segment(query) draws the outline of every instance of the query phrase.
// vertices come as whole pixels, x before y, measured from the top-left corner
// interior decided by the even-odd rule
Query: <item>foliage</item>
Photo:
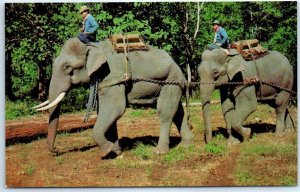
[[[26,116],[37,114],[37,112],[33,110],[29,109],[32,107],[36,105],[37,103],[36,101],[28,100],[22,101],[18,100],[13,102],[6,98],[5,107],[5,119],[7,120],[11,120]]]
[[[205,147],[205,151],[215,154],[223,154],[225,152],[226,148],[224,145],[213,142],[208,143]]]
[[[263,145],[259,144],[255,144],[250,146],[244,147],[244,149],[243,153],[246,155],[269,155],[271,154],[280,156],[283,155],[287,155],[289,154],[296,149],[294,144],[290,144],[282,146],[280,145],[271,145],[265,144]]]
[[[224,154],[227,150],[227,146],[225,137],[221,134],[217,134],[212,142],[209,142],[205,147],[205,151],[209,152],[210,153],[220,155],[220,154]]]
[[[174,148],[169,151],[169,153],[168,153],[163,157],[164,161],[169,162],[167,163],[172,163],[183,160],[185,157],[185,149],[181,147],[177,147],[179,148]]]
[[[296,83],[297,59],[297,37],[297,2],[283,2],[272,1],[268,2],[205,2],[200,13],[200,26],[196,38],[193,37],[196,29],[197,17],[197,2],[143,2],[121,3],[87,3],[93,15],[100,24],[97,36],[98,40],[106,39],[109,35],[117,33],[138,33],[144,36],[146,42],[154,46],[167,50],[186,74],[186,63],[190,64],[194,81],[198,80],[197,68],[201,61],[201,54],[213,38],[211,23],[214,19],[219,19],[229,35],[231,41],[250,38],[258,38],[263,45],[271,50],[276,50],[285,54],[294,67],[294,74]],[[48,88],[51,76],[52,61],[58,55],[65,40],[77,35],[81,20],[78,10],[85,3],[6,3],[5,8],[5,15],[6,85],[6,95],[10,100],[25,99],[47,100]],[[85,97],[86,92],[79,93],[79,89],[76,93],[81,97]]]
[[[180,146],[175,148],[170,149],[170,150],[167,154],[163,156],[163,160],[168,163],[173,163],[184,160],[185,159],[193,153],[199,153],[199,149],[197,152],[197,149],[192,145],[187,148],[181,147]]]
[[[243,142],[240,146],[240,150],[241,156],[236,160],[235,176],[238,185],[257,185],[286,185],[293,186],[297,184],[296,180],[297,170],[297,134],[288,134],[281,138],[277,138],[269,133],[262,134],[260,133],[253,138],[247,142]],[[266,167],[271,166],[268,168]]]
[[[254,177],[250,172],[246,171],[238,171],[240,172],[236,173],[236,176],[239,182],[244,184],[245,186],[249,185],[253,185],[254,181],[255,183],[255,179]]]
[[[62,107],[61,109],[63,113],[71,112],[76,111],[80,111],[86,109],[86,105],[88,100],[89,94],[89,89],[88,89],[84,87],[80,87],[78,88],[72,89],[72,90],[68,92],[68,94],[64,100],[63,104],[62,102]]]
[[[25,172],[25,173],[29,175],[33,174],[36,170],[37,168],[35,164],[31,163],[27,168]]]
[[[287,186],[296,186],[297,184],[297,182],[295,178],[289,175],[285,176],[282,178],[282,185]]]
[[[141,143],[138,143],[134,149],[133,148],[133,152],[137,157],[138,155],[141,159],[146,160],[150,158],[153,154],[152,147],[148,145],[145,145]]]

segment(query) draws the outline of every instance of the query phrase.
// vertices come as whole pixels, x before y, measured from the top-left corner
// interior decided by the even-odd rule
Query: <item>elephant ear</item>
[[[230,79],[231,80],[232,80],[236,73],[240,72],[245,70],[245,65],[244,67],[245,60],[239,55],[235,55],[237,56],[230,57],[229,55],[227,63],[228,64],[227,73]]]
[[[102,41],[104,42],[101,42],[97,45],[88,45],[87,48],[86,61],[86,65],[87,71],[89,76],[101,67],[107,60],[109,56],[112,52],[112,47],[111,43],[107,41]]]

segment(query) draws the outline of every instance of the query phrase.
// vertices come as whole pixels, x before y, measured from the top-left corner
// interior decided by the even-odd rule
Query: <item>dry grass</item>
[[[226,145],[226,140],[221,136],[217,136],[214,141],[221,152],[215,153],[206,149],[203,137],[203,127],[201,107],[191,107],[191,120],[194,127],[193,132],[195,136],[195,145],[187,149],[173,147],[168,155],[156,155],[152,153],[158,139],[159,131],[158,119],[154,110],[144,110],[138,111],[128,110],[123,118],[118,122],[120,143],[124,149],[122,155],[114,159],[104,160],[100,158],[101,151],[95,144],[91,137],[92,131],[86,130],[81,132],[60,134],[57,138],[56,145],[63,147],[66,152],[58,156],[52,156],[47,150],[45,138],[26,143],[20,143],[6,147],[6,186],[11,187],[87,187],[122,186],[188,186],[223,185],[296,185],[297,171],[297,152],[296,148],[297,138],[295,133],[277,139],[271,132],[262,131],[255,133],[253,138],[249,141],[236,146],[236,150]],[[248,118],[247,123],[253,125],[258,117],[263,117],[264,123],[272,127],[274,123],[274,113],[268,106],[259,106],[258,111]],[[226,126],[221,115],[220,105],[215,105],[212,111],[213,116],[212,120],[214,128]],[[172,125],[171,136],[171,145],[175,145],[179,142],[177,130]],[[217,178],[223,170],[224,181],[229,176],[228,183],[219,183],[219,179],[209,183],[212,176]],[[255,129],[261,129],[262,125]],[[229,169],[229,163],[233,168]]]

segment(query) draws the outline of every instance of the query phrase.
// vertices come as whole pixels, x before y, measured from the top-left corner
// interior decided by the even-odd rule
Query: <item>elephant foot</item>
[[[169,151],[169,146],[157,146],[154,151],[154,153],[159,155],[162,154],[167,154]]]
[[[109,141],[105,141],[100,147],[103,153],[102,152],[102,157],[105,157],[112,152],[117,156],[121,154],[122,153],[121,148],[119,145],[119,142],[117,141],[114,143],[113,143]]]
[[[188,128],[190,131],[193,130],[194,127],[193,127],[192,123],[188,122],[187,125],[188,123]]]
[[[58,156],[63,154],[64,152],[65,154],[64,150],[66,150],[62,147],[53,147],[53,149],[51,151],[49,150],[51,152],[52,156]]]
[[[290,133],[294,133],[296,131],[292,128],[286,128],[285,131],[285,133],[290,134]]]
[[[112,150],[116,155],[120,155],[122,152],[120,145],[119,147],[119,142],[117,141],[114,145],[113,149]]]
[[[230,135],[227,143],[229,147],[230,146],[236,145],[241,143],[239,139],[236,138],[231,135]]]
[[[205,134],[205,140],[206,144],[212,141],[212,134]]]
[[[186,148],[194,144],[193,140],[182,140],[178,145],[178,147],[181,147]]]
[[[286,132],[282,131],[278,132],[280,131],[276,131],[275,134],[277,138],[281,138],[285,136]]]
[[[115,144],[109,141],[104,141],[100,146],[102,152],[102,156],[104,157],[108,155],[113,149],[115,145]]]
[[[242,127],[240,133],[242,136],[244,141],[246,141],[250,139],[251,133],[251,129],[250,128],[246,128]]]

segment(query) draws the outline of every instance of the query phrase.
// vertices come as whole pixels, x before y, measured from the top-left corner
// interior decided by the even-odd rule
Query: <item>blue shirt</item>
[[[88,14],[85,19],[84,24],[84,32],[87,32],[92,34],[96,33],[97,29],[99,28],[99,24],[96,21],[94,17],[90,14]]]
[[[220,27],[219,26],[219,30],[215,33],[215,42],[213,43],[219,43],[222,45],[220,46],[228,45],[229,43],[229,39],[227,33],[224,28]]]

